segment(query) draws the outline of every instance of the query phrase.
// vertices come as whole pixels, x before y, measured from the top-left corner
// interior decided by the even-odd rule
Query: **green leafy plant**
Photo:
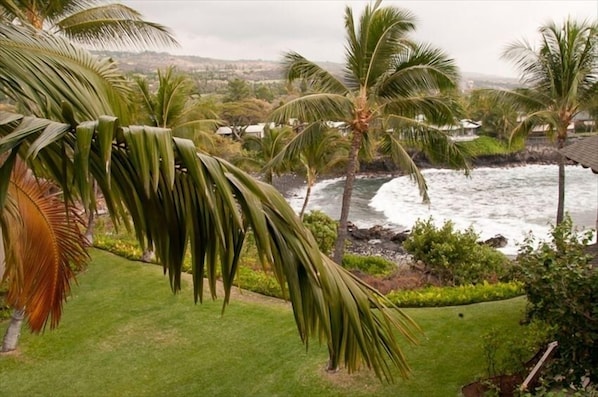
[[[594,383],[598,380],[598,346],[596,342],[598,334],[598,308],[596,301],[598,294],[598,273],[590,263],[591,256],[585,253],[585,248],[592,239],[592,232],[580,233],[573,229],[571,218],[567,215],[561,224],[551,230],[551,241],[541,241],[538,245],[534,244],[534,238],[530,234],[521,247],[517,259],[518,264],[517,269],[520,278],[523,282],[529,305],[527,313],[529,318],[542,320],[554,328],[553,338],[559,342],[558,355],[553,370],[564,377],[568,383],[579,384],[582,376],[589,376]]]
[[[518,334],[498,332],[495,328],[483,336],[483,348],[486,360],[488,376],[505,375],[514,374],[525,370],[526,363],[542,348],[548,343],[553,329],[542,321],[536,320],[523,326],[524,332]]]
[[[507,275],[509,260],[505,255],[489,246],[478,244],[479,235],[471,227],[463,231],[454,230],[454,224],[450,221],[446,221],[442,227],[438,228],[433,224],[433,218],[424,221],[418,220],[414,226],[412,232],[402,246],[412,255],[415,260],[422,261],[429,272],[445,283],[455,285],[475,284],[488,280],[496,280]]]
[[[303,223],[312,233],[316,241],[321,252],[327,255],[331,254],[337,235],[337,222],[321,211],[315,210],[304,215],[303,219]]]
[[[364,256],[348,254],[343,257],[342,266],[347,269],[352,270],[359,270],[367,274],[374,276],[380,276],[382,277],[387,276],[397,269],[397,265],[394,263],[381,257],[369,256]]]
[[[506,155],[515,152],[524,148],[524,140],[519,140],[510,144],[507,143],[495,138],[487,136],[479,136],[477,139],[460,143],[461,146],[475,157],[495,155]]]
[[[288,299],[288,297],[284,296],[280,285],[272,273],[260,270],[255,270],[245,266],[241,266],[237,274],[234,284],[240,288],[268,296]]]
[[[523,295],[523,289],[521,284],[516,282],[500,283],[491,284],[487,282],[483,282],[475,285],[467,285],[451,287],[435,287],[433,286],[415,290],[403,290],[393,291],[386,295],[394,304],[400,307],[424,307],[464,305],[481,302],[509,299],[518,296]]]

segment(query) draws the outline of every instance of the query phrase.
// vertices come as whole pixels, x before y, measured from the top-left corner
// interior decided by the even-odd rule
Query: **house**
[[[478,129],[481,127],[481,122],[473,121],[469,119],[461,119],[457,124],[453,125],[448,125],[438,128],[446,132],[450,135],[451,140],[456,141],[469,141],[477,139],[479,137],[477,133]]]
[[[232,137],[235,135],[239,136],[246,135],[256,136],[259,138],[263,138],[265,129],[267,128],[275,128],[275,123],[259,123],[254,125],[240,126],[234,126],[232,127],[228,126],[220,127],[216,130],[216,134],[223,136]]]
[[[220,127],[216,130],[216,134],[221,136],[225,136],[229,137],[233,135],[233,133],[232,128],[227,126],[222,126],[224,127]]]

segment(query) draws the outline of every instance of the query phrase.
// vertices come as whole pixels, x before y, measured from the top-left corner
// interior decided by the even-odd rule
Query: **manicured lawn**
[[[332,375],[323,371],[327,357],[326,348],[313,340],[307,353],[297,334],[289,304],[252,298],[247,294],[235,298],[221,316],[222,300],[194,305],[189,284],[178,296],[172,294],[160,267],[128,261],[105,252],[92,250],[93,261],[86,272],[80,275],[59,328],[39,336],[23,332],[19,352],[0,356],[0,396],[372,396],[457,396],[461,386],[483,375],[486,364],[483,357],[481,336],[493,329],[516,334],[525,302],[522,298],[458,307],[406,310],[425,331],[418,346],[406,346],[407,358],[413,369],[413,376],[407,381],[399,379],[393,385],[381,384],[366,370],[350,376],[343,371]],[[0,329],[3,334],[7,324],[2,323]]]

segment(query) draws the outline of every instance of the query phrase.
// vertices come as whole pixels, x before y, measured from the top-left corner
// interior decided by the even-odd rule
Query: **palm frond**
[[[372,87],[392,66],[393,60],[395,56],[409,49],[413,44],[406,35],[415,29],[415,17],[408,11],[394,7],[377,8],[367,26],[361,26],[367,33],[365,48],[367,49],[364,55],[367,63],[367,72],[361,85]],[[365,21],[362,18],[362,25]]]
[[[386,101],[382,101],[378,111],[384,115],[397,116],[402,119],[410,119],[415,120],[422,117],[429,123],[438,125],[453,124],[456,117],[461,110],[459,104],[453,96],[448,95],[429,93],[431,94],[423,93],[420,95],[412,95],[404,97],[396,98]]]
[[[125,115],[125,97],[130,92],[126,81],[112,60],[99,58],[82,49],[76,47],[64,39],[43,32],[27,29],[26,27],[2,23],[0,27],[0,78],[3,90],[10,98],[29,112],[37,116],[55,119],[62,119],[62,103],[66,102],[72,106],[76,120],[94,119],[103,114],[115,114]],[[74,73],[64,73],[69,70]]]
[[[174,46],[178,44],[171,31],[163,25],[143,20],[141,14],[135,10],[122,4],[114,4],[90,6],[71,11],[68,15],[61,15],[60,19],[54,19],[53,30],[74,41],[97,48],[140,48]]]
[[[424,203],[430,202],[427,184],[423,175],[402,143],[394,134],[388,132],[383,134],[379,145],[379,149],[382,154],[389,155],[394,163],[417,184],[418,189]]]
[[[301,79],[307,82],[311,88],[317,92],[326,92],[341,95],[345,95],[348,91],[344,84],[329,72],[313,62],[309,61],[299,54],[293,52],[285,54],[283,62],[283,70],[287,81],[292,82],[298,79]]]
[[[225,161],[198,153],[191,141],[172,137],[169,130],[146,127],[118,128],[116,119],[102,119],[78,127],[94,129],[88,168],[105,196],[107,205],[113,216],[117,218],[125,207],[132,219],[138,239],[144,244],[153,243],[158,260],[168,274],[171,286],[176,292],[180,287],[182,266],[185,250],[190,247],[192,256],[195,300],[203,298],[203,276],[208,277],[212,297],[215,293],[216,276],[220,273],[225,286],[224,304],[228,303],[231,285],[237,270],[243,241],[249,229],[253,231],[260,258],[271,265],[280,282],[286,282],[299,334],[306,344],[313,337],[325,339],[336,364],[344,363],[350,372],[364,365],[372,368],[378,376],[392,379],[394,367],[404,376],[409,371],[399,344],[399,336],[412,340],[417,326],[381,295],[329,260],[320,253],[313,238],[281,195],[273,187],[257,181],[244,172]],[[96,135],[101,128],[114,131],[115,140],[111,147],[109,164],[104,163]],[[71,131],[61,140],[73,151],[79,137]],[[47,151],[57,151],[58,145],[49,141],[48,145],[37,153],[39,158]],[[72,173],[78,172],[67,156]],[[57,175],[58,181],[67,182],[64,175]],[[46,156],[45,160],[49,162],[56,157]],[[47,164],[53,169],[58,165]]]
[[[378,95],[385,98],[417,96],[424,92],[430,93],[455,89],[459,80],[459,74],[454,60],[450,58],[441,50],[426,44],[418,44],[411,47],[407,47],[402,51],[395,54],[391,71],[383,78],[379,79],[376,88]]]
[[[379,4],[367,5],[357,27],[354,22],[352,13],[348,7],[345,16],[345,25],[347,32],[348,42],[346,66],[348,72],[347,77],[352,84],[352,89],[357,89],[361,86],[371,86],[382,74],[386,73],[392,62],[392,57],[404,47],[410,45],[406,35],[414,29],[414,16],[407,11],[394,7],[379,8]]]
[[[470,167],[469,161],[471,154],[467,152],[457,143],[451,140],[447,132],[436,126],[429,123],[398,116],[389,116],[387,120],[388,126],[397,134],[399,134],[400,140],[404,142],[411,147],[416,148],[426,154],[429,160],[434,163],[447,165],[455,169],[462,169],[468,172]]]
[[[54,195],[50,195],[48,182],[35,180],[28,172],[24,164],[18,163],[13,173],[9,189],[9,193],[18,212],[18,217],[10,216],[11,212],[2,212],[4,233],[8,234],[6,249],[7,253],[7,266],[5,277],[9,283],[8,301],[12,306],[26,311],[29,325],[33,332],[41,331],[49,319],[52,328],[58,324],[62,311],[62,304],[66,299],[70,289],[70,281],[74,276],[72,268],[81,268],[88,259],[85,239],[80,230],[84,223],[71,206],[67,206]]]
[[[352,103],[350,99],[342,95],[327,93],[316,93],[296,98],[288,102],[273,110],[269,118],[274,122],[287,124],[289,120],[294,118],[306,122],[333,120],[350,120],[352,116]]]

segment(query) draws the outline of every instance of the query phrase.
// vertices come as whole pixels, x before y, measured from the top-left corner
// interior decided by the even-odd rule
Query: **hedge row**
[[[454,287],[427,287],[422,289],[394,291],[386,295],[390,300],[399,307],[428,307],[461,305],[512,298],[523,294],[522,286],[515,282],[491,284],[485,282],[480,284]],[[283,298],[281,288],[273,274],[259,270],[254,270],[245,266],[240,266],[235,282],[238,287],[265,295],[274,297]],[[95,237],[94,245],[98,248],[107,250],[117,255],[133,260],[141,259],[142,252],[136,242],[119,239],[104,235]],[[348,262],[352,265],[371,261],[351,256]],[[373,261],[384,269],[380,273],[386,273],[384,263]],[[189,271],[189,264],[185,263],[184,270]]]

